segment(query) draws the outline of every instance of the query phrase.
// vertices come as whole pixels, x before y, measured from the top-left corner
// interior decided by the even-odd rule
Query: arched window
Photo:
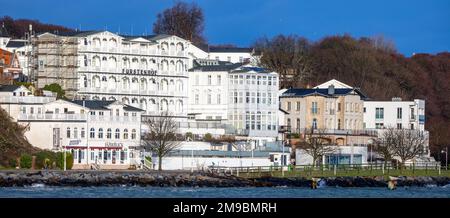
[[[108,41],[110,42],[110,46],[114,48],[115,47],[117,47],[117,40],[114,38],[112,38]]]
[[[117,88],[117,81],[115,77],[114,76],[110,76],[108,80],[108,88],[114,90]]]
[[[66,136],[67,138],[71,138],[71,132],[70,127],[67,127],[67,132]]]
[[[87,55],[84,55],[84,59],[83,60],[85,68],[87,65],[88,67],[88,62]]]
[[[142,80],[141,78],[140,88],[143,92],[144,91],[147,89],[147,80],[143,78]]]
[[[123,67],[126,68],[130,68],[130,62],[128,58],[123,58]]]
[[[123,138],[124,139],[128,139],[128,129],[124,129]]]
[[[98,138],[101,139],[103,138],[103,129],[101,128],[99,128],[98,133]]]
[[[183,104],[182,100],[178,100],[177,102],[176,109],[177,112],[183,112]]]
[[[88,87],[88,81],[86,76],[83,76],[83,87],[86,88]]]
[[[111,139],[112,135],[112,131],[109,127],[107,130],[107,139]]]
[[[117,66],[117,61],[115,57],[109,57],[109,59],[108,64],[109,68],[116,68]]]
[[[132,129],[131,134],[131,139],[136,139],[136,130],[134,129]]]
[[[100,47],[101,46],[101,42],[100,38],[94,38],[93,41],[94,46],[96,47]]]
[[[115,139],[120,139],[120,129],[117,128],[115,131]]]
[[[168,109],[168,101],[164,99],[162,100],[161,101],[161,105],[160,103],[161,107],[160,110],[163,111],[167,111]]]
[[[177,52],[181,52],[184,51],[184,47],[182,43],[177,43],[176,48]]]
[[[131,66],[133,69],[137,69],[139,66],[139,60],[137,58],[133,58],[132,61],[131,65],[133,66]]]
[[[100,67],[101,65],[101,60],[99,56],[94,56],[93,58],[93,62],[92,62],[94,67]]]
[[[100,88],[101,84],[100,81],[100,77],[98,76],[94,76],[92,79],[92,86],[95,88]]]
[[[90,130],[90,138],[93,138],[91,139],[95,138],[95,130],[96,129],[92,128]]]
[[[317,129],[318,123],[317,125],[317,120],[318,119],[314,118],[312,123],[312,127],[313,129]]]
[[[122,80],[122,88],[126,90],[128,90],[130,87],[130,80],[126,77],[125,76]]]

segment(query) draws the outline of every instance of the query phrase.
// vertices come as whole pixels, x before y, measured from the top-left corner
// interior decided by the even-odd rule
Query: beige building
[[[376,133],[372,131],[364,130],[363,125],[363,106],[366,95],[356,88],[351,87],[335,80],[332,80],[328,82],[311,89],[289,89],[283,92],[280,97],[280,108],[289,113],[285,115],[285,125],[289,127],[292,133],[296,133],[303,134],[306,129],[324,129],[329,137],[332,143],[339,145],[347,145],[352,144],[363,145],[367,144],[368,139]]]

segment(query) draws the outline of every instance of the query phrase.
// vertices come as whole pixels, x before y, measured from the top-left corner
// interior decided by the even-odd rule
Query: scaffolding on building
[[[36,88],[44,88],[45,85],[56,83],[60,85],[68,98],[74,98],[76,94],[78,86],[77,67],[78,69],[78,41],[76,37],[62,36],[57,33],[49,34],[34,35],[30,37],[32,46],[32,54],[30,57],[30,64],[32,68],[30,75],[32,83],[34,84]]]

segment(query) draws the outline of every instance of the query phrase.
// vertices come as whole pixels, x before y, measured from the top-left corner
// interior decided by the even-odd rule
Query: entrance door
[[[82,157],[82,152],[85,152],[81,150],[78,150],[78,162],[80,165]]]
[[[114,149],[112,152],[112,164],[115,164],[116,162],[116,152]]]

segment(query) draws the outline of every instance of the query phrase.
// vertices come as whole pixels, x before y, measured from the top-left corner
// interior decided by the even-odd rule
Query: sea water
[[[63,187],[47,186],[40,184],[24,187],[0,187],[0,198],[450,198],[450,185],[442,186],[410,187],[399,187],[393,191],[386,188],[373,188],[369,187],[365,188],[348,188],[323,186],[317,189],[313,189],[301,187],[236,187],[232,188],[192,187],[151,187],[129,186],[99,187]]]

